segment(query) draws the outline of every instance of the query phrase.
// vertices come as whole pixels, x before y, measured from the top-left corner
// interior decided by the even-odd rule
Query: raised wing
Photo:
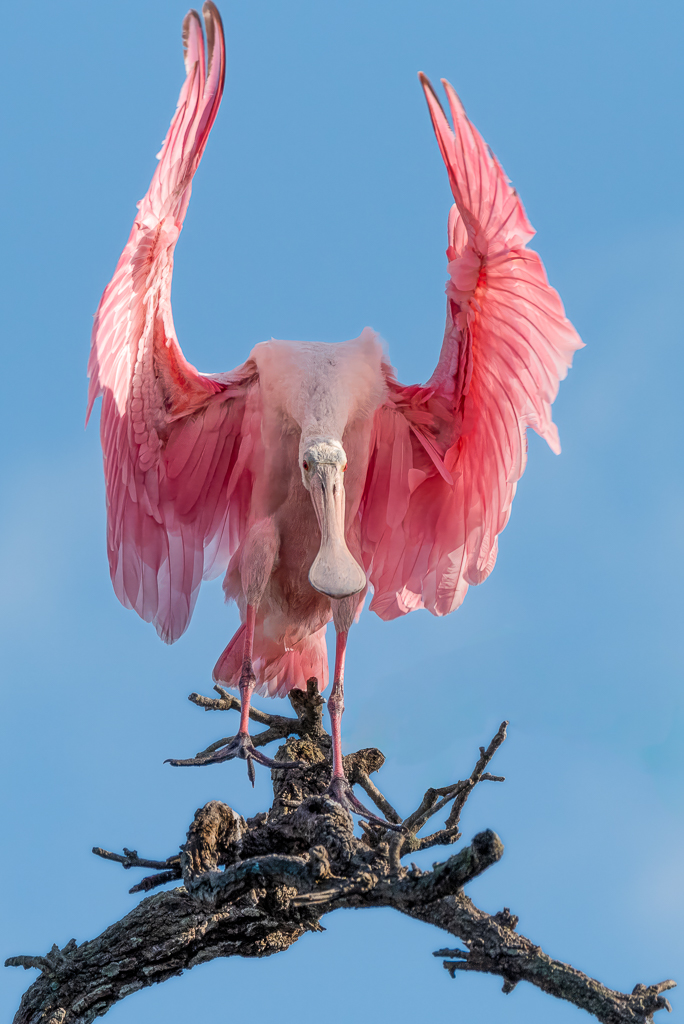
[[[447,320],[440,360],[427,386],[399,386],[388,367],[389,400],[376,414],[371,460],[361,512],[364,559],[375,592],[371,607],[386,620],[422,606],[439,615],[450,613],[462,602],[469,585],[482,582],[493,568],[497,552],[497,537],[507,523],[516,486],[526,463],[526,427],[532,427],[559,453],[558,433],[551,419],[551,405],[581,340],[566,317],[558,294],[549,286],[539,255],[525,247],[534,233],[518,197],[493,154],[469,120],[452,86],[444,82],[454,126],[453,131],[427,78],[420,76],[455,201],[449,217]]]
[[[102,395],[101,433],[107,496],[107,537],[111,576],[118,600],[155,625],[162,638],[170,643],[183,633],[191,616],[202,577],[224,569],[235,542],[250,489],[249,463],[258,435],[256,367],[248,363],[231,374],[203,375],[185,360],[174,332],[170,298],[174,251],[190,197],[192,177],[197,169],[221,100],[225,70],[225,48],[220,16],[212,2],[203,6],[209,57],[207,73],[201,21],[193,10],[182,23],[186,78],[148,193],[140,203],[130,237],[95,315],[88,371],[90,379],[88,417],[97,396]]]

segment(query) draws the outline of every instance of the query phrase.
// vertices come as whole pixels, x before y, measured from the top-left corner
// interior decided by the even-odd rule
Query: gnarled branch
[[[502,857],[503,844],[491,829],[476,835],[471,843],[429,871],[402,865],[402,856],[433,845],[451,845],[459,838],[458,823],[466,800],[481,780],[503,781],[485,770],[505,738],[506,721],[480,756],[469,778],[426,793],[419,807],[405,821],[403,834],[367,825],[362,838],[355,837],[350,815],[325,794],[330,775],[330,740],[322,726],[322,703],[315,680],[309,680],[307,692],[289,695],[297,719],[254,712],[251,716],[286,740],[276,759],[303,761],[305,769],[272,772],[274,799],[271,809],[246,821],[228,806],[215,800],[197,811],[180,854],[151,861],[126,848],[121,855],[94,847],[94,853],[128,868],[143,867],[157,870],[130,890],[137,893],[182,877],[183,886],[145,898],[128,915],[93,940],[77,946],[73,939],[61,950],[55,945],[47,955],[10,957],[6,965],[37,969],[42,973],[24,995],[13,1024],[88,1024],[129,994],[220,956],[262,957],[285,950],[305,932],[321,930],[320,917],[339,908],[385,906],[435,926],[458,938],[466,947],[436,951],[453,977],[458,972],[478,971],[499,975],[506,993],[524,980],[595,1015],[603,1024],[648,1024],[657,1010],[670,1007],[662,993],[675,985],[671,980],[652,986],[637,985],[631,994],[618,993],[549,955],[516,931],[517,919],[507,908],[493,916],[480,911],[463,892],[463,886]],[[385,757],[373,747],[345,757],[345,770],[351,782],[360,785],[391,822],[400,817],[369,777],[382,766]],[[239,710],[239,701],[219,687],[220,700],[191,695],[192,702],[209,710]],[[443,829],[421,839],[416,835],[428,820],[453,801]]]

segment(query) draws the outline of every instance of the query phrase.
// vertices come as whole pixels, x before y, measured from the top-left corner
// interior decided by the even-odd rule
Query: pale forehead
[[[301,445],[302,453],[302,457],[317,463],[323,463],[327,462],[336,464],[346,462],[346,454],[340,442],[331,438],[309,438]]]

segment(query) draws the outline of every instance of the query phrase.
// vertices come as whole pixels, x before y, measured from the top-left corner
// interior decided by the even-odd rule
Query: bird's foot
[[[282,761],[271,758],[256,749],[251,738],[248,733],[239,733],[225,745],[206,757],[202,757],[186,759],[168,759],[164,762],[177,766],[200,766],[214,764],[237,758],[247,760],[248,776],[253,786],[255,781],[254,761],[272,769],[284,770],[291,769],[304,769],[309,766],[304,762],[296,761]]]
[[[368,820],[371,824],[399,832],[403,831],[403,825],[391,822],[373,813],[358,800],[353,791],[352,787],[345,777],[333,777],[325,794],[350,813],[355,814]]]

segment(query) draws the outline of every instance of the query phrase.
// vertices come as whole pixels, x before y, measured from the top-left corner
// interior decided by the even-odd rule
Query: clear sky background
[[[173,297],[177,330],[187,357],[202,370],[221,371],[241,363],[254,344],[270,337],[336,341],[356,336],[367,323],[383,334],[402,382],[424,381],[435,365],[444,323],[446,219],[451,195],[415,72],[448,77],[524,199],[549,276],[586,343],[554,406],[564,452],[558,459],[535,437],[493,575],[447,620],[416,613],[388,625],[366,612],[350,639],[344,749],[378,745],[389,758],[376,781],[404,815],[413,810],[425,789],[463,778],[504,717],[511,720],[508,740],[491,766],[507,783],[480,786],[463,815],[464,840],[490,826],[505,842],[504,859],[468,888],[476,903],[492,913],[507,905],[520,917],[520,930],[553,955],[624,991],[672,976],[684,983],[684,798],[682,650],[682,145],[682,6],[679,2],[391,0],[223,0],[229,62],[225,97],[199,173],[177,255]],[[245,816],[267,806],[269,773],[261,769],[252,792],[242,764],[175,770],[163,758],[187,756],[236,727],[226,716],[206,715],[185,700],[191,690],[211,693],[210,669],[236,626],[236,610],[223,607],[219,580],[204,588],[188,633],[170,649],[113,595],[106,565],[103,484],[97,424],[84,433],[85,370],[92,316],[126,239],[184,80],[179,33],[186,0],[41,0],[4,6],[0,284],[3,350],[0,628],[2,632],[2,956],[44,953],[54,943],[92,938],[136,904],[126,891],[141,876],[92,857],[93,844],[162,859],[176,851],[197,806],[221,798]],[[111,1024],[180,1024],[196,1017],[296,1024],[302,1013],[284,994],[306,990],[330,1024],[346,1024],[353,1014],[403,1023],[431,1017],[467,1024],[579,1023],[582,1013],[523,984],[506,997],[496,977],[466,975],[451,981],[431,952],[449,942],[444,934],[388,911],[332,914],[322,935],[307,935],[286,953],[262,961],[220,960],[130,997],[108,1014]],[[2,1020],[9,1020],[34,972],[1,973]]]

